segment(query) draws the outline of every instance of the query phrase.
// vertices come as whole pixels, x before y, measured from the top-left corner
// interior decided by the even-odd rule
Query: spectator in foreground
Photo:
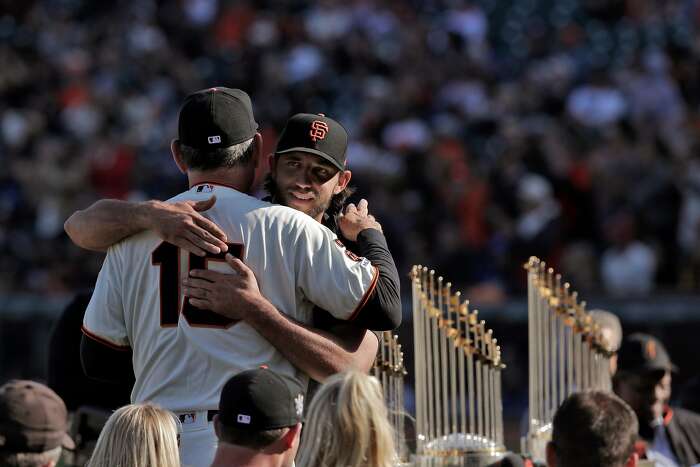
[[[174,414],[153,404],[144,403],[127,405],[117,410],[111,415],[99,437],[92,456],[86,467],[113,467],[118,466],[141,467],[180,467],[180,460],[178,448],[178,422]]]
[[[222,390],[219,407],[219,412],[214,418],[214,426],[219,442],[212,467],[254,466],[277,467],[289,467],[294,465],[294,461],[299,445],[304,403],[304,389],[293,379],[264,368],[260,368],[239,373],[230,378]]]
[[[74,443],[67,433],[68,427],[67,411],[64,403],[56,393],[44,385],[33,381],[23,380],[11,380],[0,388],[0,465],[10,467],[53,467],[58,463],[63,448],[74,449]]]
[[[388,420],[388,414],[380,384],[375,378],[362,373],[352,371],[332,376],[322,385],[309,407],[300,454],[299,465],[307,467],[339,466],[350,467],[358,467],[362,466],[385,467],[396,465],[398,458],[392,434],[393,430]]]
[[[575,393],[568,397],[557,410],[553,420],[552,441],[547,444],[547,466],[552,467],[636,467],[638,459],[635,449],[635,442],[637,438],[638,422],[632,409],[618,397],[611,393],[596,390]]]
[[[613,380],[613,389],[635,412],[639,421],[639,440],[636,447],[641,459],[649,459],[662,466],[685,466],[700,463],[700,416],[687,410],[670,407],[672,371],[678,371],[662,343],[650,334],[635,333],[625,338],[618,352],[618,371]]]

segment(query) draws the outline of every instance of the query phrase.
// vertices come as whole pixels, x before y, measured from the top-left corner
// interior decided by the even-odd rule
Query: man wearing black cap
[[[44,385],[33,381],[23,380],[12,380],[0,387],[0,466],[49,467],[55,466],[61,456],[62,448],[73,449],[75,444],[67,434],[68,426],[67,411],[64,403],[56,393]]]
[[[179,139],[171,144],[174,160],[190,181],[190,190],[170,200],[175,203],[195,203],[216,195],[219,201],[208,212],[210,219],[223,227],[229,252],[206,256],[186,255],[175,245],[161,241],[154,232],[142,232],[110,248],[85,316],[82,356],[85,371],[92,376],[105,379],[119,378],[132,362],[136,378],[131,401],[151,400],[177,413],[183,423],[181,451],[184,464],[208,465],[214,452],[215,438],[210,424],[220,389],[228,377],[244,369],[265,364],[279,372],[306,381],[306,376],[248,325],[206,310],[199,310],[183,297],[199,286],[202,279],[187,277],[192,269],[212,267],[231,272],[229,265],[242,268],[242,259],[259,280],[261,293],[276,307],[292,319],[308,323],[315,303],[330,312],[336,319],[353,320],[361,326],[376,329],[394,328],[400,321],[400,305],[396,275],[382,279],[396,284],[378,286],[382,258],[389,253],[369,251],[366,259],[349,257],[331,232],[297,211],[263,202],[242,194],[251,188],[262,145],[248,96],[242,91],[216,87],[189,95],[180,112]],[[376,226],[366,215],[347,215],[349,224],[362,231]],[[132,350],[133,362],[127,357]]]
[[[300,210],[318,221],[323,222],[333,230],[337,230],[335,215],[339,216],[345,200],[350,193],[347,188],[352,174],[346,167],[346,153],[348,145],[348,133],[338,122],[321,114],[301,114],[291,116],[282,132],[274,155],[270,157],[271,172],[266,181],[266,187],[274,202]],[[337,174],[338,178],[332,183],[327,183]]]
[[[700,415],[678,408],[671,409],[668,405],[671,395],[671,382],[672,372],[677,370],[662,343],[652,335],[637,333],[625,337],[618,353],[618,370],[613,379],[613,390],[632,407],[639,420],[639,441],[636,446],[640,457],[652,460],[659,466],[686,466],[700,463]]]
[[[221,395],[218,414],[214,419],[215,429],[219,442],[212,467],[228,467],[262,465],[273,467],[288,467],[293,465],[298,448],[304,404],[304,390],[297,381],[268,369],[256,369],[242,372],[232,377],[223,388]]]

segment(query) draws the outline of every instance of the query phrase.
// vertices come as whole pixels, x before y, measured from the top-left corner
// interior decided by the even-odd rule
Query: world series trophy
[[[406,445],[405,428],[404,378],[407,374],[404,364],[402,347],[398,340],[398,336],[393,334],[389,331],[384,331],[381,336],[380,347],[371,372],[381,383],[384,397],[388,410],[390,423],[394,429],[394,441],[400,461],[404,464],[408,459],[408,450]]]
[[[490,465],[504,456],[501,386],[501,372],[505,367],[501,361],[501,349],[491,330],[486,328],[486,321],[478,320],[478,310],[469,311],[469,302],[462,299],[460,292],[452,292],[451,285],[426,267],[414,266],[411,271],[414,333],[416,419],[416,449],[415,466],[441,466],[481,467]]]
[[[586,301],[579,301],[577,292],[572,291],[569,283],[562,283],[561,275],[555,274],[553,268],[547,268],[544,262],[532,256],[525,266],[528,277],[529,413],[529,427],[527,436],[521,439],[521,451],[536,461],[544,463],[546,443],[551,439],[552,421],[556,411],[565,398],[574,392],[592,389],[611,390],[610,364],[609,359],[611,355],[606,348],[600,327],[586,311]]]

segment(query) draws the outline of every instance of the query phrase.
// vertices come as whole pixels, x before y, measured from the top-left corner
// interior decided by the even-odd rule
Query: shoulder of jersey
[[[248,214],[261,220],[265,220],[265,223],[269,225],[275,222],[283,222],[288,228],[296,225],[301,227],[306,225],[321,226],[317,222],[307,215],[296,210],[285,206],[271,203],[232,189],[230,190],[226,189],[218,192],[215,190],[208,195],[217,195],[218,204],[226,198],[235,197],[237,202],[243,201],[247,206],[246,210]],[[183,199],[191,199],[192,191],[186,191],[170,199],[171,202],[179,201]],[[211,210],[216,210],[218,205],[215,205]]]
[[[277,220],[286,223],[299,224],[300,226],[309,225],[320,225],[313,219],[307,215],[297,210],[286,206],[263,202],[265,205],[254,211],[256,216],[265,217],[269,218],[273,222]]]

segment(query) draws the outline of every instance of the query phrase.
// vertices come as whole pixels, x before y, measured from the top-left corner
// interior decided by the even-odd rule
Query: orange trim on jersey
[[[118,351],[127,351],[131,350],[131,346],[127,345],[122,346],[122,345],[115,344],[104,338],[99,336],[96,334],[90,331],[82,324],[81,330],[85,336],[101,344],[111,348]]]
[[[668,426],[670,423],[673,417],[673,410],[669,407],[667,407],[667,410],[663,418],[663,424],[664,426]]]
[[[637,454],[638,455],[640,459],[646,459],[647,457],[647,453],[648,443],[645,441],[640,439],[636,441],[635,440],[633,452]]]
[[[216,182],[202,181],[190,186],[189,189],[202,185],[210,185],[224,187],[232,189],[240,192],[243,193],[241,190],[231,185],[226,184],[218,182]]]
[[[375,266],[373,266],[374,271],[374,275],[371,283],[361,300],[351,315],[348,319],[348,321],[352,321],[356,318],[360,311],[366,304],[369,300],[370,295],[374,290],[378,281],[379,275],[379,269]]]

